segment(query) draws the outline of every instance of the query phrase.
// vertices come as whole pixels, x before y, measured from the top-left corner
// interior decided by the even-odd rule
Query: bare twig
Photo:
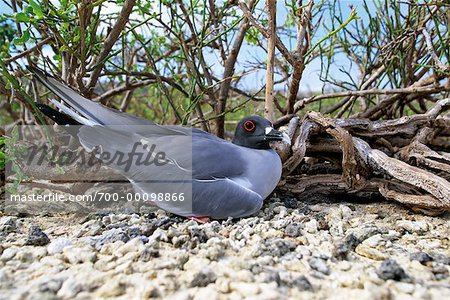
[[[240,28],[236,35],[233,45],[225,61],[224,65],[223,80],[220,86],[218,100],[215,106],[215,111],[217,115],[221,114],[225,111],[226,105],[226,101],[228,97],[232,79],[234,72],[236,61],[246,34],[250,26],[248,20],[244,19],[241,24]],[[221,116],[215,120],[216,135],[220,137],[224,137],[224,125],[225,117]],[[255,0],[251,0],[249,4],[252,9],[256,1]]]
[[[386,95],[409,94],[428,93],[428,94],[441,92],[449,89],[443,86],[436,87],[432,86],[430,87],[413,87],[394,89],[387,90],[375,89],[364,90],[356,91],[352,91],[340,92],[322,95],[314,96],[304,99],[297,101],[294,106],[294,111],[298,111],[306,105],[320,100],[327,99],[344,97],[357,96],[380,95]]]
[[[27,55],[40,48],[44,45],[46,44],[53,39],[53,36],[49,36],[38,43],[34,46],[22,52],[15,56],[4,60],[5,65],[7,65],[14,61],[15,61]]]
[[[120,111],[125,112],[127,109],[132,98],[133,94],[133,90],[128,90],[130,91],[127,91],[123,100],[120,106]]]
[[[131,13],[136,2],[136,0],[125,0],[122,9],[118,18],[115,24],[106,38],[101,52],[93,61],[93,70],[87,83],[86,87],[91,93],[95,86],[100,75],[102,69],[105,63],[105,60],[108,56],[112,48],[122,32],[125,27]]]
[[[137,77],[142,77],[146,78],[150,80],[157,80],[158,76],[162,82],[166,83],[171,86],[175,88],[179,91],[185,96],[188,96],[188,93],[172,78],[167,77],[153,74],[154,73],[135,71],[126,71],[128,70],[120,71],[110,71],[105,69],[100,76],[116,76],[125,75]]]
[[[425,27],[422,31],[424,37],[426,41],[428,51],[432,57],[435,62],[437,66],[441,71],[445,72],[450,70],[450,66],[442,63],[439,58],[435,51],[433,44],[432,39]]]
[[[264,110],[265,116],[269,121],[274,122],[274,96],[273,92],[274,82],[274,65],[275,47],[276,25],[276,0],[267,0],[266,5],[268,17],[269,28],[268,33],[267,60],[266,82],[265,101],[265,106]]]
[[[243,2],[239,0],[239,6],[244,14],[244,15],[261,34],[266,38],[268,38],[269,34],[267,30],[255,19],[247,5]],[[293,65],[295,60],[293,59],[292,55],[289,51],[285,46],[278,36],[275,36],[275,44],[277,48],[286,60],[292,65]]]
[[[298,25],[297,34],[297,44],[295,53],[294,57],[295,63],[293,66],[293,71],[289,88],[289,92],[286,104],[286,111],[288,115],[294,113],[294,103],[297,97],[300,83],[305,68],[304,55],[309,47],[309,41],[306,37],[307,32],[307,28],[310,27],[312,9],[314,5],[314,1],[310,0],[306,9],[302,10],[302,14]]]
[[[156,83],[158,79],[147,79],[149,80],[140,81],[127,84],[126,83],[109,90],[101,95],[93,99],[95,101],[103,103],[105,102],[105,100],[109,98],[127,91],[133,90],[140,87],[148,85],[152,83]]]

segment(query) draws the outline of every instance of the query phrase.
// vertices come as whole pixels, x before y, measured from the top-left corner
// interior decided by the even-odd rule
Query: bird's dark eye
[[[246,121],[243,125],[244,129],[248,132],[252,132],[254,131],[256,127],[254,122],[250,120],[248,121]]]

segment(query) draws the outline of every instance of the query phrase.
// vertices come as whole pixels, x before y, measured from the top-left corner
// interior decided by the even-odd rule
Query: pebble
[[[391,259],[387,259],[382,262],[380,267],[377,269],[377,273],[380,278],[386,280],[391,279],[396,281],[400,281],[409,278],[404,270],[395,260]]]
[[[434,262],[446,265],[450,265],[450,256],[444,255],[446,254],[438,253],[433,253],[432,256]]]
[[[116,228],[118,229],[111,229],[107,231],[103,232],[101,236],[95,237],[92,238],[94,245],[95,249],[100,250],[105,244],[112,243],[118,241],[126,242],[131,239],[130,238],[128,234],[122,229]]]
[[[12,260],[16,255],[18,251],[18,248],[16,247],[10,247],[5,249],[0,257],[0,261],[6,262]]]
[[[143,242],[138,238],[133,238],[118,248],[116,250],[114,254],[114,255],[119,256],[123,256],[131,252],[142,252],[144,249],[145,248]]]
[[[113,281],[109,281],[102,286],[100,287],[96,293],[99,297],[104,298],[108,298],[117,297],[124,294],[126,290],[126,285],[121,282],[117,280],[111,280]]]
[[[204,248],[200,250],[199,255],[200,255],[209,259],[212,261],[216,261],[223,256],[224,256],[226,248],[227,248],[227,244],[220,239],[215,237],[213,237],[207,241]]]
[[[432,272],[437,280],[441,280],[445,279],[449,277],[449,270],[443,265],[437,265],[432,268]]]
[[[353,233],[349,233],[351,234],[346,235],[344,239],[338,243],[336,245],[333,251],[333,256],[341,260],[348,259],[348,255],[352,250],[353,252],[360,242],[360,241]]]
[[[378,246],[386,244],[386,240],[383,238],[381,234],[376,234],[374,235],[369,237],[362,242],[365,246],[367,246],[371,248],[375,248]]]
[[[371,224],[366,224],[362,226],[354,229],[352,229],[347,231],[347,234],[351,234],[350,233],[354,234],[356,238],[360,241],[363,241],[376,234],[380,233],[380,229],[376,226]]]
[[[301,224],[297,223],[293,223],[288,225],[287,225],[285,229],[285,234],[290,237],[297,237],[301,235],[301,231],[303,227]]]
[[[294,287],[301,291],[313,291],[313,287],[309,280],[303,275],[301,275],[297,277],[290,283],[290,286]]]
[[[149,247],[146,247],[141,253],[139,259],[140,260],[144,262],[147,262],[154,258],[156,258],[160,256],[160,253],[158,249],[154,249]]]
[[[422,265],[426,265],[430,262],[433,261],[433,258],[428,254],[424,252],[417,252],[410,254],[410,259],[413,260],[419,261]]]
[[[63,249],[63,253],[64,257],[69,263],[74,264],[89,262],[94,262],[96,259],[97,255],[95,251],[91,248],[89,247],[85,247],[81,248],[74,246],[68,246]]]
[[[275,271],[269,271],[271,272],[267,272],[262,275],[262,280],[260,281],[267,283],[274,282],[278,285],[282,284],[281,283],[281,278],[279,274],[279,272]]]
[[[50,240],[47,235],[43,232],[39,226],[37,226],[33,225],[30,229],[27,238],[25,242],[25,245],[39,246],[43,246],[49,244]]]
[[[384,253],[379,250],[366,246],[368,245],[361,244],[356,247],[355,252],[360,255],[374,260],[385,260],[387,257]]]
[[[329,275],[331,271],[330,270],[324,259],[313,257],[308,260],[308,262],[311,268],[326,275]]]
[[[429,230],[429,227],[427,223],[422,221],[398,220],[400,221],[395,222],[398,227],[402,228],[411,233],[416,233],[420,235],[423,234]]]
[[[206,268],[206,269],[200,271],[196,273],[193,277],[192,281],[190,282],[190,286],[193,287],[204,287],[211,283],[215,282],[217,278],[217,276],[210,268]]]
[[[253,283],[241,282],[230,282],[230,290],[238,292],[241,296],[248,297],[256,295],[260,293],[260,289],[258,284]]]
[[[265,254],[273,256],[280,257],[294,250],[296,247],[295,243],[293,241],[285,239],[269,239],[265,241],[264,241],[263,245],[261,249]]]
[[[305,230],[309,233],[313,234],[318,232],[318,223],[316,219],[311,219],[311,220],[307,222],[304,224],[305,228]]]
[[[58,238],[54,240],[47,246],[47,250],[49,255],[53,255],[58,253],[62,253],[64,249],[65,248],[72,245],[72,241],[66,238]]]
[[[188,230],[191,240],[194,240],[200,243],[205,243],[208,239],[208,237],[203,229],[195,228],[189,228]]]
[[[17,223],[16,225],[17,217],[9,216],[6,217],[2,217],[0,221],[0,233],[7,234],[8,234],[15,231],[17,228]]]

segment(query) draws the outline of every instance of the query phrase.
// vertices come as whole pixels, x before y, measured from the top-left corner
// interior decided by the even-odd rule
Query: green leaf
[[[23,10],[26,14],[30,14],[33,13],[33,9],[32,7],[28,5],[24,5]]]
[[[15,15],[15,16],[16,21],[19,22],[28,22],[30,19],[28,15],[22,12],[20,12]]]
[[[28,41],[30,37],[29,29],[27,29],[22,33],[22,37],[13,39],[13,43],[16,45],[22,45]]]
[[[29,4],[32,8],[34,13],[38,18],[42,18],[44,14],[43,15],[43,11],[39,4],[37,3],[33,0],[29,0]]]
[[[5,156],[4,152],[0,152],[0,169],[4,169],[5,165]]]

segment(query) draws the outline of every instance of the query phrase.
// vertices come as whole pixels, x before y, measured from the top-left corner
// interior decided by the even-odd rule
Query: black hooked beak
[[[290,145],[291,143],[291,141],[289,137],[286,133],[278,131],[271,127],[266,127],[265,130],[264,140],[269,141],[282,141]]]

